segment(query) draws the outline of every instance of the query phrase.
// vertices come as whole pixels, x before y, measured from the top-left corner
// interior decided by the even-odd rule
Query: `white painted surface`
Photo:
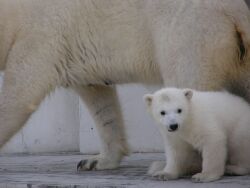
[[[123,112],[126,130],[129,143],[133,152],[156,152],[163,151],[163,145],[162,141],[155,124],[152,119],[146,111],[145,106],[143,103],[142,96],[146,93],[151,92],[158,88],[153,88],[147,89],[142,86],[134,85],[130,85],[126,86],[120,86],[118,90]],[[100,145],[100,141],[95,128],[94,123],[87,110],[84,105],[80,105],[80,151],[83,153],[94,153],[98,152]]]
[[[1,151],[5,153],[40,152],[47,152],[70,151],[79,151],[79,102],[78,98],[74,93],[60,89],[53,93],[45,99],[39,108],[32,116],[20,132],[17,133],[5,146]]]

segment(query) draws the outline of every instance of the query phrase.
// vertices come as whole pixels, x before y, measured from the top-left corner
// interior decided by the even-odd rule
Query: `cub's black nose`
[[[169,126],[170,130],[168,131],[176,131],[178,128],[178,124],[172,124]]]

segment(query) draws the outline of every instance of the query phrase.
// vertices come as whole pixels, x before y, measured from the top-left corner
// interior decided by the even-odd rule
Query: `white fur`
[[[207,1],[202,0],[71,0],[0,0],[0,69],[6,71],[2,91],[0,95],[0,146],[4,145],[10,137],[18,131],[37,108],[46,95],[57,87],[65,87],[74,89],[86,103],[95,120],[102,143],[101,154],[80,164],[81,169],[108,169],[117,167],[122,157],[128,153],[128,149],[118,99],[114,85],[128,83],[163,84],[167,86],[189,87],[205,90],[213,90],[226,88],[233,92],[243,95],[246,99],[250,99],[249,82],[250,65],[249,60],[250,38],[250,12],[243,0],[216,0]]]
[[[152,95],[147,95],[144,97],[149,110],[158,124],[160,132],[163,137],[166,151],[166,166],[159,171],[157,171],[154,164],[150,170],[150,174],[163,179],[175,179],[183,175],[198,173],[193,176],[194,181],[208,182],[219,179],[225,172],[234,175],[244,175],[250,173],[250,153],[249,149],[250,143],[250,107],[248,103],[241,98],[226,92],[204,92],[188,89],[165,88],[156,92]],[[171,131],[170,124],[178,124],[178,129]],[[179,108],[182,112],[178,113]],[[165,115],[160,114],[164,111]],[[157,168],[160,169],[159,164]],[[202,168],[201,172],[198,171]]]

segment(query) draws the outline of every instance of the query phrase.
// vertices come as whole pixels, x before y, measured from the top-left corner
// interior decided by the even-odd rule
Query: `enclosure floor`
[[[119,188],[124,187],[161,188],[189,188],[193,187],[206,188],[212,187],[225,188],[239,188],[246,187],[250,188],[250,176],[232,177],[225,177],[221,180],[216,182],[203,184],[204,183],[192,183],[189,177],[174,181],[169,181],[165,182],[156,180],[146,175],[147,168],[152,161],[157,160],[163,160],[165,156],[161,153],[151,154],[134,154],[124,159],[119,169],[115,170],[78,172],[76,170],[76,165],[81,159],[85,159],[90,156],[73,153],[69,154],[65,153],[59,154],[33,155],[0,155],[0,188],[51,188],[55,187],[60,188],[86,188],[117,187]]]

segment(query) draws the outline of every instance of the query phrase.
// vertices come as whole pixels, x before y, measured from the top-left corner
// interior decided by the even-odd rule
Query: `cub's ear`
[[[191,99],[193,95],[193,91],[189,89],[185,90],[184,91],[184,95],[188,100],[192,100]]]
[[[152,103],[153,97],[153,95],[149,94],[145,94],[143,97],[143,99],[147,106],[150,107]]]

